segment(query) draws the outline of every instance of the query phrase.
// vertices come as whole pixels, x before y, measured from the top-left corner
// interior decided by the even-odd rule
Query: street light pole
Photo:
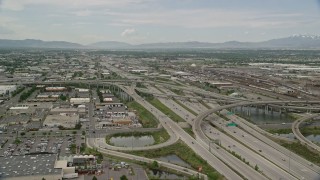
[[[132,138],[131,136],[132,142],[132,151],[133,149],[133,137],[134,139],[133,134],[133,129],[132,131]]]
[[[290,147],[289,160],[289,175],[291,170],[290,168],[290,164],[291,154],[291,148],[292,150],[291,145],[290,143]]]

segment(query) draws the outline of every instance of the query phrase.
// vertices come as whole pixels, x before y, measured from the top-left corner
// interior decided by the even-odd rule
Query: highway
[[[316,179],[320,177],[318,173],[319,172],[319,167],[313,166],[311,167],[307,164],[311,163],[293,153],[269,139],[259,133],[253,129],[249,127],[244,124],[241,125],[242,129],[243,127],[247,128],[247,132],[258,138],[257,142],[261,141],[272,147],[273,149],[278,151],[282,153],[284,157],[285,156],[290,154],[291,166],[292,167],[296,166],[296,171],[300,170],[301,173],[295,173],[295,176],[300,178],[304,177],[302,178],[311,177],[307,179]],[[296,103],[294,102],[299,103],[304,102],[302,101],[267,101],[263,102],[246,102],[233,104],[214,108],[206,111],[198,115],[194,122],[193,130],[197,136],[197,137],[201,137],[206,138],[205,134],[201,131],[201,122],[204,118],[213,113],[221,110],[227,108],[229,108],[237,106],[254,104],[258,104],[285,103],[289,103],[287,102]],[[313,103],[318,103],[318,101],[314,101]],[[246,143],[251,143],[247,141],[246,141]],[[294,173],[292,170],[290,173]]]
[[[237,174],[234,170],[230,168],[219,159],[208,151],[208,148],[202,147],[204,146],[197,141],[196,141],[178,125],[164,114],[160,111],[144,100],[138,95],[135,93],[134,88],[130,88],[126,89],[126,88],[120,86],[123,90],[134,98],[134,99],[157,117],[161,117],[159,120],[163,127],[167,129],[167,131],[171,132],[171,131],[176,133],[179,138],[187,144],[193,151],[204,159],[207,160],[208,164],[214,168],[228,179],[236,180],[239,179],[243,179],[242,177]],[[253,176],[257,173],[255,173],[250,176]],[[260,174],[258,178],[259,180],[260,178]],[[256,175],[254,178],[256,179],[257,179]],[[263,177],[262,177],[263,180],[265,178]]]
[[[204,133],[201,129],[201,120],[205,117],[214,112],[227,108],[244,105],[265,104],[272,104],[295,103],[319,103],[319,101],[272,101],[250,102],[242,102],[216,108],[200,113],[195,119],[193,123],[193,130],[196,135],[197,142],[178,125],[161,112],[145,101],[139,96],[135,93],[134,88],[127,89],[122,87],[123,90],[133,97],[136,101],[142,105],[148,110],[158,117],[161,124],[167,130],[170,135],[171,139],[178,140],[179,138],[182,140],[198,154],[205,159],[208,159],[208,163],[229,179],[241,179],[242,177],[235,173],[234,170],[241,173],[245,178],[252,179],[266,179],[261,174],[248,167],[241,161],[232,156],[224,151],[216,150],[211,153],[206,149],[210,149],[210,143],[206,141],[206,137]],[[206,95],[212,96],[218,100],[230,100],[230,97],[223,97],[219,95],[201,91],[201,93],[207,93]],[[293,154],[291,158],[297,161],[300,160],[305,164],[301,165],[304,166],[307,161]],[[276,145],[270,142],[267,142],[268,145],[276,148],[283,153],[288,151],[282,149]],[[199,93],[199,89],[195,88],[189,88],[181,87],[183,89]],[[94,128],[94,121],[91,114],[89,112],[91,124],[90,129],[93,130]],[[317,171],[319,167],[314,166],[312,167],[306,167],[315,171]],[[305,175],[304,176],[305,172],[302,177],[313,177],[313,174],[309,176]],[[260,140],[266,137],[259,137],[259,141]],[[163,147],[167,144],[163,144],[159,147]],[[179,108],[178,104],[176,107],[181,109],[181,105]],[[70,83],[65,81],[61,83]],[[227,166],[223,163],[226,163],[230,166]],[[252,134],[257,133],[259,132],[252,132]],[[195,111],[199,112],[199,108]],[[132,147],[127,150],[132,150]],[[94,80],[92,84],[96,83]],[[191,120],[187,122],[192,123]],[[49,82],[52,83],[58,83],[56,82]],[[72,83],[77,83],[73,81]],[[171,85],[166,85],[171,87]],[[262,141],[266,142],[267,140]]]
[[[266,179],[266,178],[252,167],[251,167],[247,165],[242,161],[235,157],[229,153],[222,149],[214,149],[216,150],[211,150],[210,152],[227,164],[232,168],[243,174],[244,177],[250,179]],[[172,100],[169,100],[160,98],[159,100],[164,104],[167,106],[177,114],[182,114],[182,116],[180,115],[182,117],[186,117],[183,115],[185,112],[188,118],[190,116],[187,121],[191,124],[193,123],[189,120],[191,119],[195,117],[195,116],[177,104]],[[204,147],[209,150],[210,146],[209,148],[210,144],[203,140],[198,142]],[[172,94],[172,92],[167,90],[161,87],[162,91],[163,91],[167,93]],[[157,89],[151,86],[150,85],[149,89],[153,91],[158,91]],[[201,105],[200,102],[197,108],[197,111],[199,110],[198,108]],[[211,146],[215,146],[217,145],[213,144]]]
[[[182,99],[186,100],[189,99],[204,100],[220,102],[227,102],[232,103],[230,102],[236,103],[234,102],[239,102],[239,100],[223,99],[217,99],[202,97],[188,96],[184,96],[173,94],[164,94],[160,92],[153,92],[149,90],[149,91],[145,89],[141,88],[137,88],[135,89],[141,92],[154,95],[155,97],[164,98],[171,98]]]
[[[312,141],[309,140],[302,135],[299,128],[300,124],[305,121],[319,116],[319,114],[314,114],[309,116],[303,117],[295,121],[292,125],[292,131],[297,139],[303,144],[308,146],[318,151],[320,151],[320,147],[312,142]]]
[[[133,155],[115,151],[104,149],[100,147],[99,146],[96,141],[98,139],[96,138],[87,138],[86,143],[86,145],[90,148],[97,148],[99,151],[100,152],[105,154],[119,157],[137,161],[144,162],[152,164],[153,161],[156,161],[153,159],[147,158]],[[197,171],[180,166],[174,164],[156,160],[160,166],[163,166],[180,172],[184,174],[192,175],[196,175],[199,174],[199,177],[203,177],[206,180],[208,180],[208,178],[205,174],[199,173]]]
[[[260,155],[255,151],[241,144],[241,139],[239,139],[239,143],[225,134],[216,129],[209,124],[204,124],[200,127],[206,132],[206,136],[210,137],[210,140],[214,139],[218,139],[222,146],[226,148],[231,151],[233,151],[242,157],[246,159],[246,161],[250,163],[251,167],[258,165],[259,169],[268,177],[272,179],[284,179],[288,178],[292,179],[296,179],[296,178],[277,166],[272,162]],[[208,109],[200,103],[196,103],[184,102],[184,104],[194,111],[200,113]],[[219,151],[220,148],[208,140],[207,147],[212,151]],[[174,104],[172,109],[178,114],[180,112],[184,112],[187,110],[181,110],[182,107],[175,105]],[[172,107],[168,100],[164,99],[166,100],[161,101],[169,107]],[[187,111],[189,119],[193,119],[196,117],[192,114]],[[162,90],[168,93],[173,93],[166,90],[162,88]],[[234,132],[230,132],[231,136]],[[218,106],[217,104],[213,107]]]
[[[310,162],[293,153],[285,148],[281,146],[265,136],[261,134],[254,129],[242,122],[247,121],[234,115],[228,115],[225,117],[229,117],[233,121],[238,124],[241,128],[233,127],[228,127],[232,130],[228,131],[233,134],[234,138],[240,139],[239,134],[243,134],[245,138],[242,138],[242,141],[248,146],[253,149],[257,151],[261,150],[260,154],[270,160],[277,165],[296,177],[300,179],[320,179],[319,171],[319,166],[309,166]],[[227,129],[226,125],[222,123],[221,128]],[[233,133],[232,132],[237,132]]]
[[[258,166],[259,170],[263,172],[266,176],[272,179],[296,179],[296,178],[285,171],[268,159],[264,157],[259,154],[258,153],[257,149],[249,148],[246,145],[239,137],[238,141],[236,141],[234,137],[232,138],[228,136],[233,134],[233,132],[228,131],[223,133],[215,128],[207,122],[205,122],[202,126],[202,128],[206,135],[212,140],[220,143],[222,147],[223,147],[231,152],[235,152],[235,154],[239,155],[247,162],[253,167]],[[230,134],[228,135],[224,134],[226,133]]]
[[[113,150],[126,151],[132,151],[149,150],[163,148],[167,146],[171,145],[177,142],[179,139],[176,135],[170,136],[169,140],[166,141],[166,142],[159,144],[147,146],[141,147],[122,147],[114,146],[110,145],[105,142],[105,134],[100,134],[98,135],[100,139],[98,142],[99,146],[105,149]],[[129,130],[128,132],[130,132]]]

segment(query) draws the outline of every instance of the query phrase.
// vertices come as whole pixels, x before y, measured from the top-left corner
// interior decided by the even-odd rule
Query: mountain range
[[[122,42],[112,41],[104,41],[86,45],[64,41],[46,41],[31,39],[20,40],[16,40],[0,39],[0,48],[48,48],[71,49],[125,49],[190,49],[204,48],[211,49],[313,49],[320,50],[320,36],[306,35],[296,35],[288,37],[259,42],[248,42],[230,41],[222,43],[214,43],[193,41],[187,42],[175,42],[157,43],[153,43],[134,45]]]

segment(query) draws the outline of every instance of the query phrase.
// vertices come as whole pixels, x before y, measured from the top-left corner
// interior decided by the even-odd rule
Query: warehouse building
[[[55,163],[57,158],[57,154],[37,154],[33,155],[22,155],[16,156],[0,157],[0,179],[13,180],[33,180],[37,179],[40,180],[44,178],[47,180],[55,180],[62,179],[63,175],[63,170],[60,168],[55,168]]]
[[[77,114],[68,114],[70,115],[62,114],[55,114],[53,115],[48,115],[45,119],[43,123],[43,127],[52,128],[56,128],[61,126],[65,128],[75,128],[76,125],[79,121],[79,115]]]
[[[78,105],[88,103],[90,102],[90,98],[70,98],[70,103],[76,105]]]
[[[0,95],[6,95],[7,94],[8,95],[17,89],[17,86],[15,85],[0,85]]]

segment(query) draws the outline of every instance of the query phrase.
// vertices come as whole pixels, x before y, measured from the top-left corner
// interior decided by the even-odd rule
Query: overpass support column
[[[268,105],[266,105],[265,108],[265,114],[268,114]]]

